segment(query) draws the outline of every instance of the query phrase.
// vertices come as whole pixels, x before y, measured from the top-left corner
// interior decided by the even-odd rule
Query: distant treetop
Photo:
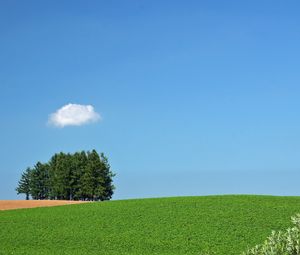
[[[23,172],[19,181],[16,190],[18,194],[25,193],[27,201],[30,197],[33,199],[37,199],[41,200],[45,199],[58,200],[72,200],[95,201],[111,200],[115,188],[112,179],[115,175],[110,169],[110,166],[107,159],[102,152],[99,156],[96,150],[77,152],[73,154],[60,152],[53,155],[50,160],[46,163],[37,162],[33,168],[28,168]]]

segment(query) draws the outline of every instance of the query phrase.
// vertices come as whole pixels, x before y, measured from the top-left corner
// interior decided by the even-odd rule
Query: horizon
[[[300,3],[293,1],[286,3],[267,1],[253,1],[249,3],[234,1],[165,1],[91,2],[77,1],[71,2],[63,0],[58,2],[20,1],[0,2],[0,113],[2,117],[0,137],[0,199],[24,199],[23,195],[17,195],[15,189],[22,172],[39,161],[47,162],[53,154],[58,152],[73,153],[77,151],[94,149],[107,155],[112,170],[116,175],[114,182],[116,188],[113,200],[140,198],[212,195],[250,194],[293,196],[300,195],[297,180],[300,176],[300,162],[298,158],[300,147],[300,128],[299,73],[297,68],[300,57],[300,18],[297,12]]]

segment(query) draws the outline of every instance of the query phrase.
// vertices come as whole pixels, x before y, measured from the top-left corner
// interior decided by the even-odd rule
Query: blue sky
[[[115,184],[117,188],[114,199],[163,196],[194,195],[240,193],[288,195],[299,195],[300,163],[300,85],[300,21],[298,1],[130,1],[0,1],[0,114],[1,118],[0,139],[0,199],[18,199],[14,189],[22,171],[38,161],[46,161],[57,151],[71,152],[95,149],[106,154],[116,175]],[[78,126],[55,127],[47,124],[49,115],[69,103],[93,106],[96,112],[101,115],[101,121]]]

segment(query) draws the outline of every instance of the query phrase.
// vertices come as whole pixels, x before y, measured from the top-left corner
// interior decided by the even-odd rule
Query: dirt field
[[[25,208],[43,207],[50,206],[56,206],[72,204],[84,203],[86,202],[80,201],[75,201],[55,200],[9,200],[0,200],[0,210],[7,210]]]

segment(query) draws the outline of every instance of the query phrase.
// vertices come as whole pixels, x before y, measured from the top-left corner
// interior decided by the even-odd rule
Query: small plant
[[[248,251],[243,253],[243,255],[300,255],[300,214],[298,214],[291,218],[292,222],[294,226],[289,228],[285,231],[272,231],[271,235],[267,239],[263,244],[257,245]]]

